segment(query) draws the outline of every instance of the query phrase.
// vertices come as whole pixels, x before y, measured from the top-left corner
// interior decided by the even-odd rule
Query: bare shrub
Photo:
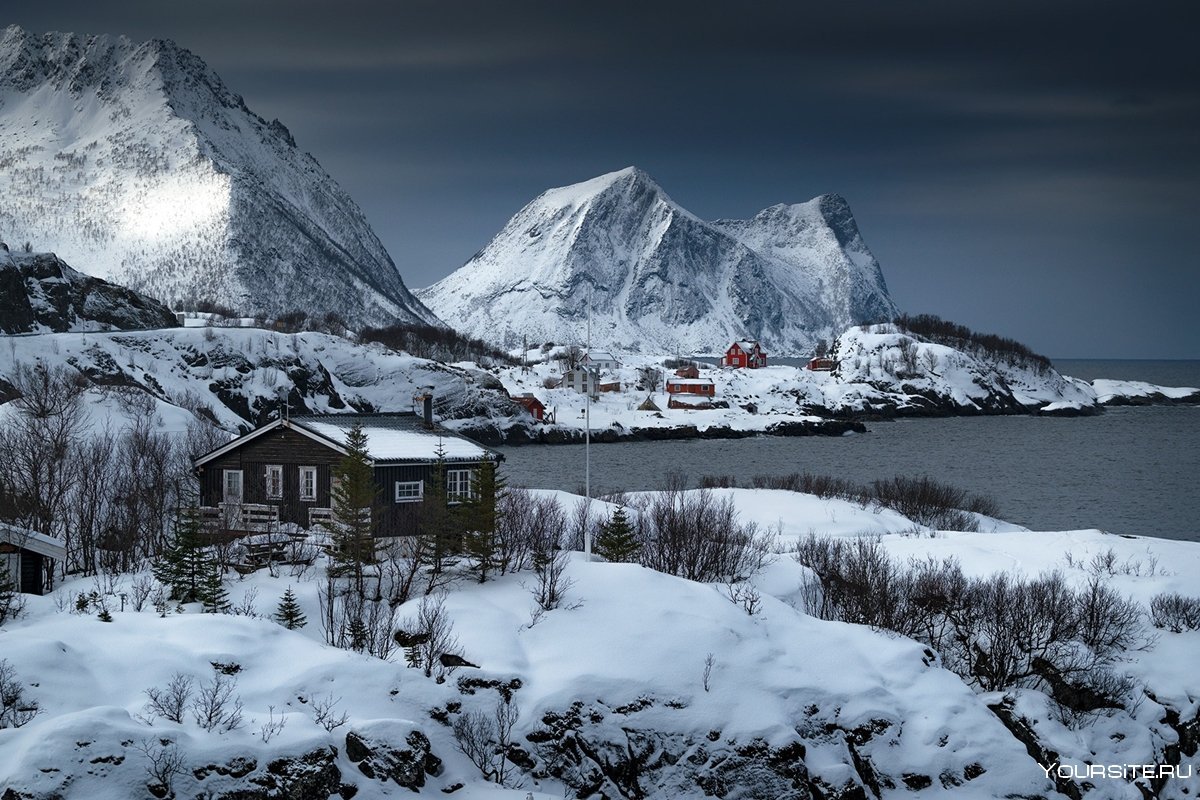
[[[440,663],[443,654],[462,655],[457,638],[453,633],[453,625],[445,606],[445,592],[439,592],[422,598],[416,616],[405,619],[394,635],[395,642],[403,649],[408,667],[421,669],[427,678],[436,675],[440,679],[453,670]]]
[[[0,659],[0,729],[22,727],[36,717],[41,710],[37,702],[25,696],[24,692],[25,688],[21,683],[12,665],[5,659]]]
[[[151,575],[143,573],[139,575],[132,581],[128,595],[133,610],[137,612],[141,612],[154,592],[157,584]]]
[[[913,637],[939,652],[945,666],[987,692],[1018,686],[1046,687],[1059,703],[1080,712],[1119,705],[1130,697],[1125,681],[1111,669],[1126,653],[1149,646],[1153,640],[1145,634],[1142,608],[1095,578],[1081,589],[1073,589],[1057,571],[1028,580],[1002,572],[983,578],[966,579],[955,560],[911,560],[906,564],[890,558],[878,541],[865,538],[850,541],[809,536],[801,542],[794,558],[818,576],[820,586],[802,586],[807,610],[823,618],[872,625]]]
[[[1192,630],[1200,630],[1200,598],[1186,596],[1176,593],[1161,593],[1152,598],[1150,605],[1151,620],[1154,626],[1176,633]]]
[[[217,671],[211,682],[202,683],[190,706],[193,717],[199,727],[208,732],[218,728],[226,731],[236,730],[243,723],[241,697],[235,697],[236,678]]]
[[[270,740],[280,734],[286,725],[287,719],[282,712],[278,718],[275,717],[273,704],[269,708],[269,713],[268,720],[260,726],[259,733],[260,739],[264,744],[269,743]]]
[[[705,692],[710,692],[711,677],[715,662],[715,657],[713,653],[709,652],[705,657],[702,678],[702,685]]]
[[[173,779],[184,771],[185,756],[173,740],[163,738],[161,739],[144,739],[133,748],[144,754],[149,762],[145,768],[147,775],[156,782],[148,787],[156,797],[173,797]]]
[[[465,712],[454,718],[452,730],[458,748],[480,771],[482,777],[503,786],[509,786],[508,756],[513,732],[520,715],[518,704],[499,698],[491,714],[476,709]]]
[[[635,516],[635,532],[641,546],[639,557],[642,565],[658,571],[701,582],[744,580],[769,563],[772,557],[773,539],[771,534],[760,532],[754,524],[740,525],[732,498],[719,499],[708,489],[685,492],[677,482],[663,490],[636,498],[630,504],[638,512]]]
[[[184,714],[189,705],[194,686],[193,678],[177,671],[165,688],[152,687],[144,691],[148,699],[142,714],[150,723],[157,715],[176,723],[182,723]]]
[[[742,608],[748,615],[753,616],[760,612],[762,607],[762,599],[761,594],[753,584],[744,581],[727,584],[726,595],[733,604]]]
[[[312,711],[314,722],[329,732],[347,723],[349,719],[348,713],[338,711],[337,706],[341,701],[341,697],[335,698],[331,694],[324,698],[312,700]]]

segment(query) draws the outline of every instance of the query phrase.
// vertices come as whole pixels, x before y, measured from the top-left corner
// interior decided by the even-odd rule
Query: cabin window
[[[446,474],[446,493],[450,502],[460,502],[471,497],[471,484],[472,470],[461,469],[459,470],[448,470]]]
[[[317,471],[316,467],[299,467],[299,474],[300,500],[315,501],[317,496]]]
[[[395,502],[399,503],[420,501],[423,497],[423,481],[395,481]]]
[[[243,498],[243,474],[241,470],[223,470],[223,500],[227,503],[241,503]]]
[[[271,499],[280,499],[283,495],[283,470],[281,465],[267,465],[266,470],[266,496]]]

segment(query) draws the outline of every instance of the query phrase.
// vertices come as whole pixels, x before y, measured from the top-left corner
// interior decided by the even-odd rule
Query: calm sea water
[[[706,474],[734,475],[743,481],[760,474],[778,475],[797,471],[836,474],[861,482],[898,475],[924,475],[997,498],[1003,518],[1032,528],[1046,530],[1097,528],[1114,532],[1200,541],[1200,405],[1112,409],[1097,417],[1073,418],[1004,417],[921,419],[868,423],[868,434],[841,437],[757,438],[739,440],[642,442],[595,445],[591,451],[592,484],[596,491],[658,489],[671,472],[682,473],[693,486]],[[584,483],[583,446],[562,445],[503,448],[510,483],[578,491]],[[1062,372],[1082,378],[1108,377],[1176,386],[1200,386],[1200,361],[1132,361],[1066,360],[1054,362]]]

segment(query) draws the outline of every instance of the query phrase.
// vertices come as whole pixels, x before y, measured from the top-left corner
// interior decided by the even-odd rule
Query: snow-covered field
[[[406,666],[398,654],[388,661],[326,646],[321,639],[317,572],[227,578],[234,605],[253,595],[256,616],[206,615],[191,607],[162,616],[149,607],[137,613],[110,595],[111,624],[73,611],[76,595],[106,588],[89,580],[67,581],[50,596],[29,598],[28,613],[0,629],[0,650],[41,710],[24,728],[0,730],[0,786],[18,797],[125,798],[145,796],[150,756],[162,753],[164,741],[185,759],[173,782],[177,797],[221,797],[273,774],[278,783],[304,772],[295,765],[267,765],[310,753],[311,775],[359,788],[359,797],[411,796],[412,790],[364,775],[350,756],[347,733],[403,749],[411,731],[422,731],[442,766],[423,776],[422,795],[435,796],[460,783],[457,797],[561,798],[565,787],[547,774],[553,756],[575,751],[584,769],[643,751],[641,790],[652,798],[701,797],[706,786],[722,797],[805,797],[802,785],[891,797],[998,797],[1055,795],[1045,772],[987,706],[1001,698],[973,691],[913,640],[861,626],[819,620],[804,613],[800,589],[808,571],[785,554],[810,533],[840,537],[876,536],[896,558],[956,557],[969,576],[1006,570],[1032,577],[1053,569],[1080,586],[1108,562],[1110,586],[1142,603],[1161,590],[1195,594],[1200,584],[1200,544],[1111,535],[1096,531],[1032,532],[991,520],[981,533],[931,532],[894,512],[779,490],[714,490],[734,500],[742,518],[777,530],[781,554],[753,580],[763,597],[762,610],[751,616],[729,599],[725,585],[694,583],[629,564],[589,563],[576,553],[567,571],[572,583],[563,608],[535,616],[530,574],[509,575],[482,585],[464,581],[451,591],[446,604],[465,657],[480,668],[460,668],[441,684]],[[1168,707],[1187,722],[1200,712],[1200,632],[1160,632],[1152,648],[1131,654],[1121,667],[1152,692],[1133,711],[1102,714],[1088,725],[1068,728],[1048,710],[1046,695],[1032,689],[1012,693],[1015,707],[1063,763],[1154,764],[1178,737],[1163,720]],[[459,686],[462,677],[521,682],[512,700],[520,709],[514,740],[531,760],[506,790],[487,783],[457,748],[450,728],[429,716],[440,708],[493,711],[497,690]],[[188,715],[182,723],[145,719],[146,689],[165,686],[177,672],[211,685],[215,663],[238,665],[235,693],[244,706],[244,724],[232,731],[205,731]],[[267,619],[288,586],[297,593],[310,624],[292,632]],[[1138,788],[1123,780],[1093,780],[1087,798],[1140,798]],[[314,721],[315,708],[332,701],[348,721],[330,732]],[[1196,780],[1177,779],[1160,796],[1195,797]],[[415,613],[417,600],[395,610],[397,622]],[[558,492],[546,494],[571,507],[579,498]],[[285,727],[269,737],[264,726],[281,718]]]

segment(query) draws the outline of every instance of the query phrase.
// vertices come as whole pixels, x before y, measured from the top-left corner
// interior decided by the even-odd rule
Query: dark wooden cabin
[[[194,462],[200,482],[202,515],[209,525],[227,533],[269,532],[288,522],[307,530],[332,519],[331,478],[334,467],[346,456],[345,438],[356,422],[364,429],[377,487],[378,536],[419,534],[418,518],[427,485],[440,459],[447,495],[453,498],[467,495],[473,474],[486,461],[498,461],[501,457],[470,440],[433,424],[427,403],[427,416],[405,413],[306,415],[273,421],[201,457]]]
[[[65,559],[66,553],[64,545],[56,538],[40,533],[0,522],[0,572],[18,592],[41,595],[53,588],[54,561]]]

